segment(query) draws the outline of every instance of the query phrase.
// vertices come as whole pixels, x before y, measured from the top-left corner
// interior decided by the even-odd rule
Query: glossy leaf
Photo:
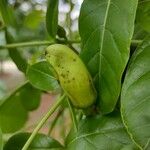
[[[127,129],[133,139],[139,146],[140,147],[147,150],[150,149],[150,97],[150,48],[150,37],[139,47],[133,56],[130,62],[125,79],[122,90],[121,99],[121,104],[122,118]]]
[[[58,89],[59,87],[59,85],[55,77],[54,78],[54,74],[55,76],[53,68],[45,61],[44,61],[37,63],[28,67],[27,72],[27,77],[32,85],[37,88],[45,91],[54,91]]]
[[[9,55],[13,61],[16,65],[19,70],[23,72],[26,72],[27,67],[27,63],[26,59],[22,56],[21,52],[16,48],[10,48],[8,49]],[[6,41],[9,45],[10,44],[14,42],[14,40],[11,34],[7,29],[5,32]]]
[[[27,115],[27,111],[24,108],[21,103],[20,98],[18,95],[13,95],[15,96],[10,97],[3,102],[0,106],[0,128],[1,128],[3,133],[7,133],[14,132],[18,130],[23,127],[23,126],[25,123],[27,119],[28,113]]]
[[[81,57],[84,61],[93,77],[94,81],[95,81],[97,90],[99,94],[98,102],[100,105],[100,110],[104,113],[108,113],[114,110],[117,100],[119,96],[121,84],[121,78],[129,57],[129,49],[134,28],[134,22],[137,5],[138,0],[124,0],[126,1],[114,0],[84,0],[81,10],[79,21],[79,29],[82,41],[82,48]]]
[[[79,124],[79,128],[77,133],[70,133],[70,134],[67,140],[67,150],[136,150],[136,148],[130,139],[124,128],[124,127],[119,116],[115,114],[116,115],[108,116],[100,116],[90,117],[86,119],[85,119]]]
[[[148,32],[150,32],[150,1],[144,0],[143,1],[139,1],[137,12],[136,19],[136,23],[140,24],[141,27]]]
[[[28,84],[30,83],[26,84],[20,92],[20,98],[23,105],[25,109],[30,111],[35,110],[39,106],[41,98],[41,91],[35,88],[30,84]]]
[[[61,144],[55,140],[48,136],[41,134],[37,134],[36,136],[29,147],[29,150],[62,150],[63,148]],[[17,134],[11,137],[8,141],[4,147],[4,150],[21,150],[21,148],[22,148],[29,137],[30,135],[30,133],[21,133]]]
[[[3,150],[3,145],[2,132],[0,128],[0,130],[0,150]]]
[[[48,5],[46,15],[46,27],[49,34],[54,40],[56,37],[58,25],[58,0],[48,0]]]

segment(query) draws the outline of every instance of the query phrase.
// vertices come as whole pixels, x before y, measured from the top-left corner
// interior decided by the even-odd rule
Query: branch
[[[57,122],[59,118],[62,114],[64,110],[62,107],[58,112],[51,124],[50,129],[49,127],[48,135],[50,135]]]
[[[25,42],[17,43],[2,45],[0,45],[0,49],[5,49],[14,48],[25,47],[36,46],[49,45],[57,43],[66,44],[76,44],[81,43],[81,40],[65,40],[57,39],[56,42],[52,41],[54,42],[46,41],[39,41]],[[132,41],[131,45],[134,46],[136,46],[142,42],[142,40],[132,40]]]
[[[5,49],[14,48],[23,47],[36,46],[47,45],[54,44],[54,42],[46,41],[34,41],[30,42],[27,42],[17,43],[2,45],[0,45],[0,49]]]
[[[50,41],[52,42],[48,41],[39,41],[25,42],[17,43],[2,45],[0,45],[0,49],[7,49],[14,48],[25,47],[36,46],[49,45],[57,43],[65,43],[63,44],[72,43],[79,43],[82,41],[78,40],[63,40],[57,39],[56,41],[58,42]]]

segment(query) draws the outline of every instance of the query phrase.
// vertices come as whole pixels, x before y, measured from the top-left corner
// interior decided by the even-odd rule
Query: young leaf
[[[43,62],[40,62],[28,67],[27,72],[27,77],[32,85],[37,88],[41,90],[48,91],[54,91],[59,89],[59,85],[55,77],[54,76],[53,68],[51,67],[50,66],[46,61],[41,61]]]
[[[16,65],[20,71],[25,72],[26,72],[27,66],[27,62],[20,52],[15,48],[10,48],[8,49],[9,55]],[[9,44],[14,42],[14,40],[10,32],[6,29],[5,32],[6,42]]]
[[[150,147],[150,95],[150,65],[150,37],[145,41],[144,41],[142,45],[138,47],[130,62],[125,79],[122,90],[121,99],[121,104],[122,118],[125,125],[128,130],[129,133],[132,138],[138,145],[141,149],[149,149]]]
[[[3,150],[3,145],[2,132],[0,128],[0,130],[0,150]]]
[[[120,116],[113,114],[114,115],[104,116],[100,116],[90,117],[81,121],[79,125],[78,132],[76,133],[70,133],[67,140],[67,150],[112,150],[136,150],[136,148],[130,139],[127,133],[126,132],[121,120]]]
[[[43,134],[37,134],[36,136],[29,147],[30,150],[62,150],[63,148],[63,147],[59,142],[55,140],[50,137]],[[4,150],[21,150],[21,148],[22,148],[29,137],[30,135],[30,133],[21,133],[17,134],[11,137],[5,145],[4,148]]]
[[[56,37],[58,26],[58,0],[48,0],[48,5],[46,15],[46,27],[49,34],[54,40]]]
[[[14,132],[18,130],[22,127],[23,127],[24,123],[26,122],[27,118],[28,115],[26,110],[24,108],[21,103],[20,98],[18,95],[13,95],[15,96],[10,97],[3,102],[0,106],[0,128],[1,128],[3,133],[7,133]]]
[[[95,81],[97,90],[99,94],[98,102],[100,105],[100,110],[104,113],[108,113],[113,111],[120,93],[121,82],[121,78],[129,57],[129,49],[134,28],[134,22],[137,5],[138,0],[126,0],[122,1],[118,0],[102,0],[104,1],[96,0],[84,0],[81,10],[79,21],[79,29],[82,41],[83,46],[83,50],[81,53],[81,57],[84,61],[93,77],[94,81]]]
[[[41,98],[41,91],[35,88],[30,84],[28,84],[30,83],[26,84],[20,92],[20,98],[23,105],[26,110],[29,111],[35,110],[39,106]]]

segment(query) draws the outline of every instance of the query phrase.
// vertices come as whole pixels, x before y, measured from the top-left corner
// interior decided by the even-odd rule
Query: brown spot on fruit
[[[65,76],[62,72],[62,74],[60,74],[64,79],[65,77]]]

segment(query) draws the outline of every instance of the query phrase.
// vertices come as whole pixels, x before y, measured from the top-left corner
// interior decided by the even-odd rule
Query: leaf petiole
[[[64,99],[66,95],[64,94],[60,97],[58,97],[58,98],[51,108],[49,110],[42,119],[34,130],[29,138],[23,147],[22,150],[27,150],[34,138],[38,132],[47,120],[54,112],[60,105],[61,103]]]
[[[62,114],[64,110],[64,108],[60,108],[60,109],[57,114],[56,116],[52,122],[48,132],[48,135],[50,135],[58,120]]]
[[[76,131],[78,130],[78,125],[76,117],[75,111],[71,103],[67,97],[67,100],[69,108],[70,111],[73,124]]]

